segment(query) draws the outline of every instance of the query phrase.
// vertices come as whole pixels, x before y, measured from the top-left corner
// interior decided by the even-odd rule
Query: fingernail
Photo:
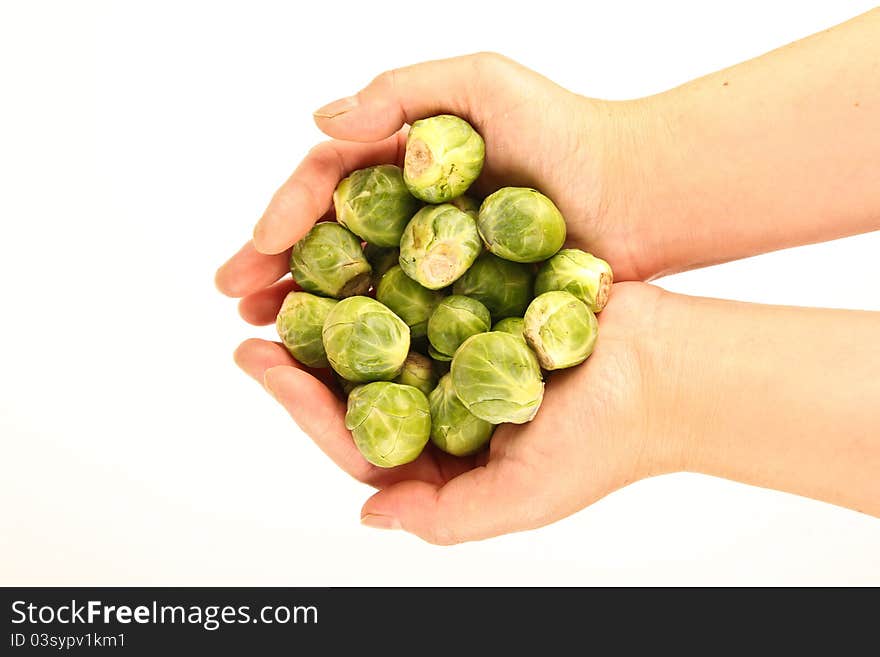
[[[332,102],[320,108],[313,113],[315,117],[331,119],[348,112],[358,106],[358,101],[356,96],[350,96]]]
[[[395,517],[376,514],[366,514],[361,517],[361,523],[366,526],[373,528],[380,529],[398,530],[401,529],[401,524]]]

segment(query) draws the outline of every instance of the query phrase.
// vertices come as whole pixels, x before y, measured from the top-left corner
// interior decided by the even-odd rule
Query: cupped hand
[[[477,55],[425,63],[384,73],[355,95],[332,103],[314,113],[317,127],[335,139],[316,146],[275,194],[247,244],[217,271],[217,287],[228,296],[242,297],[239,307],[242,318],[255,325],[272,324],[285,295],[296,286],[286,275],[290,248],[320,219],[333,219],[332,194],[339,181],[354,170],[381,163],[403,163],[407,124],[426,116],[449,112],[467,119],[486,139],[486,162],[474,191],[483,196],[502,186],[533,186],[556,202],[568,222],[567,245],[583,248],[611,262],[617,281],[644,277],[637,230],[629,224],[621,197],[624,188],[619,143],[632,143],[633,124],[626,104],[601,102],[575,95],[537,74],[496,54]],[[616,285],[610,304],[600,316],[600,338],[594,354],[584,365],[551,375],[540,414],[530,424],[500,426],[491,442],[491,449],[471,458],[451,458],[431,446],[412,464],[386,470],[370,465],[359,453],[344,425],[345,408],[327,371],[311,371],[295,362],[279,343],[248,339],[236,352],[236,361],[282,403],[300,427],[347,473],[381,490],[362,508],[365,525],[407,529],[431,542],[449,544],[539,526],[572,513],[625,483],[653,473],[658,467],[646,444],[640,355],[635,333],[644,326],[657,291],[648,285]]]
[[[481,54],[424,63],[382,73],[356,95],[335,101],[315,112],[317,127],[335,139],[316,145],[274,196],[253,231],[253,238],[217,272],[218,289],[231,296],[244,297],[256,293],[275,299],[291,287],[286,282],[272,292],[262,291],[287,272],[287,250],[321,218],[333,218],[332,193],[340,180],[354,170],[381,163],[403,164],[406,136],[405,125],[425,117],[447,112],[458,115],[470,121],[486,140],[485,167],[474,188],[482,196],[504,186],[530,186],[539,189],[557,204],[567,221],[568,245],[581,248],[610,261],[617,280],[641,280],[647,273],[640,235],[625,209],[627,188],[632,186],[622,151],[629,151],[638,131],[632,108],[628,103],[612,103],[585,98],[568,91],[536,73],[496,54]]]
[[[304,431],[348,474],[379,489],[361,509],[362,521],[369,526],[403,529],[435,544],[452,544],[538,527],[570,515],[625,484],[672,469],[670,442],[659,437],[656,404],[646,363],[652,361],[653,318],[664,292],[642,282],[615,284],[607,308],[599,315],[600,333],[594,353],[582,366],[552,373],[547,381],[544,400],[535,420],[523,425],[502,424],[495,432],[488,450],[469,458],[451,457],[429,444],[417,461],[388,470],[371,465],[361,456],[344,424],[345,404],[334,392],[329,372],[308,370],[296,363],[280,344],[255,339],[244,342],[235,353],[238,364],[268,389]],[[263,319],[270,321],[273,316],[267,304]]]

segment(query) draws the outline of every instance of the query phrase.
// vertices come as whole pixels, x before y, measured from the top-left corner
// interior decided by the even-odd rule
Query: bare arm
[[[880,9],[762,56],[635,103],[648,127],[649,142],[637,157],[629,157],[641,171],[623,177],[624,187],[619,193],[628,213],[637,215],[646,254],[641,268],[646,278],[800,244],[821,241],[880,228]]]
[[[694,471],[807,496],[880,516],[880,313],[773,306],[724,301],[669,294],[658,312],[658,349],[653,349],[652,371],[666,382],[657,389],[659,407],[670,409],[667,443],[680,450],[672,469]]]

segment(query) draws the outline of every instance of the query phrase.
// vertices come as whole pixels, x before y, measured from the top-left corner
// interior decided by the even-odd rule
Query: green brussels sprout
[[[454,294],[468,296],[481,302],[489,309],[493,321],[513,316],[522,316],[532,297],[533,273],[531,265],[517,263],[502,259],[488,252],[479,256],[463,276],[456,281],[453,287]]]
[[[495,428],[493,424],[477,417],[470,412],[458,398],[453,387],[451,375],[443,376],[428,398],[431,416],[431,441],[444,452],[457,456],[466,456],[477,452],[487,444]]]
[[[598,325],[595,315],[587,306],[571,293],[564,291],[550,291],[542,294],[534,299],[529,306],[524,317],[524,334],[526,341],[535,353],[542,367],[547,370],[555,370],[574,366],[584,361],[592,353],[598,333]]]
[[[437,351],[429,343],[428,352],[430,357],[435,361],[442,363],[449,363],[452,359],[452,357]]]
[[[515,187],[505,187],[488,196],[481,205],[477,223],[480,235],[488,250],[501,258],[517,262],[530,263],[542,261],[556,253],[562,246],[566,238],[566,228],[564,218],[550,199],[534,189]]]
[[[434,370],[433,363],[431,359],[415,351],[410,351],[404,363],[403,368],[398,376],[393,382],[405,385],[409,385],[418,389],[427,396],[437,385],[438,377]]]
[[[333,299],[316,296],[306,292],[292,291],[285,298],[276,319],[276,329],[283,344],[297,361],[309,367],[324,368],[329,367],[322,340],[322,329],[327,315],[338,302]]]
[[[395,165],[383,164],[355,171],[341,181],[333,194],[333,201],[338,222],[365,241],[380,247],[397,247],[405,226],[422,204],[410,194],[403,180],[401,169]]]
[[[461,195],[450,200],[449,203],[470,215],[476,220],[479,212],[480,202],[468,195]]]
[[[398,315],[410,328],[411,338],[416,339],[426,336],[428,319],[437,305],[443,297],[441,292],[427,289],[406,275],[400,266],[395,266],[388,270],[381,280],[376,290],[376,299]]]
[[[608,300],[613,280],[613,275],[610,265],[605,261],[579,249],[563,249],[544,263],[539,269],[535,283],[535,296],[549,291],[562,290],[569,292],[586,304],[595,313],[601,312]]]
[[[410,351],[403,363],[403,368],[394,380],[394,383],[398,383],[416,388],[422,391],[426,398],[437,384],[437,379],[439,378],[434,370],[434,364],[429,357],[423,355],[416,351]]]
[[[505,422],[520,424],[532,420],[539,408],[543,398],[544,386],[538,361],[535,355],[523,340],[505,332],[489,332],[471,336],[457,350],[451,364],[451,374],[453,386],[459,399],[472,414],[495,425]]]
[[[302,289],[310,293],[337,298],[341,298],[365,294],[369,289],[371,282],[371,267],[364,255],[360,242],[356,236],[344,227],[334,222],[317,223],[307,234],[294,245],[290,258],[290,267],[293,277]]]
[[[377,288],[382,277],[389,269],[399,264],[399,248],[391,248],[379,247],[372,244],[367,244],[364,248],[364,254],[372,269],[372,275],[371,280],[373,288]]]
[[[422,392],[411,386],[388,382],[373,382],[356,388],[349,394],[345,422],[346,427],[351,431],[356,445],[364,457],[371,463],[380,467],[392,467],[410,462],[417,458],[429,440],[431,428],[430,410],[427,399]]]
[[[482,250],[482,246],[474,218],[448,203],[434,206],[427,206],[418,211],[406,227],[400,242],[400,265],[408,276],[427,288],[435,290],[449,286],[459,278],[473,263]]]
[[[435,204],[446,202],[464,193],[480,174],[484,162],[485,146],[482,137],[463,119],[450,115],[440,115],[416,121],[412,124],[407,138],[403,176],[405,183],[412,195],[424,201]]]
[[[442,300],[437,306],[428,321],[427,330],[428,339],[433,350],[432,357],[444,356],[451,357],[464,340],[477,333],[489,331],[491,324],[490,313],[484,305],[475,299],[459,295],[451,295]]]
[[[494,325],[491,330],[496,331],[505,332],[524,339],[524,320],[520,317],[508,317],[501,320]]]
[[[405,322],[382,304],[370,297],[357,296],[347,298],[337,303],[326,317],[322,332],[323,344],[331,367],[342,377],[355,383],[394,379],[400,372],[409,350],[410,342],[410,332]]]

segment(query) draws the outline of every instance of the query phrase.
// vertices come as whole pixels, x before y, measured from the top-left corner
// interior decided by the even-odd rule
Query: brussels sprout
[[[532,297],[533,274],[531,265],[517,263],[502,259],[490,253],[486,252],[480,255],[464,275],[455,282],[453,289],[454,294],[467,296],[478,300],[488,308],[493,319],[497,320],[513,316],[522,316]]]
[[[505,259],[517,262],[530,263],[545,260],[557,252],[562,246],[566,237],[566,226],[562,215],[550,199],[534,189],[514,187],[505,187],[488,196],[481,205],[477,223],[480,235],[489,251]]]
[[[434,370],[433,364],[431,359],[417,352],[410,351],[405,361],[400,374],[394,380],[394,382],[405,385],[409,385],[418,389],[427,396],[437,385],[438,377]]]
[[[428,398],[431,416],[431,440],[442,451],[457,456],[466,456],[477,452],[487,444],[496,426],[473,415],[458,398],[453,388],[451,375],[443,376]]]
[[[371,267],[364,256],[359,239],[344,227],[334,222],[323,222],[315,225],[292,249],[290,259],[290,269],[295,280],[303,290],[319,295],[337,298],[349,297],[366,293],[371,283]]]
[[[435,290],[449,286],[461,276],[473,263],[482,250],[482,246],[475,221],[470,215],[449,204],[435,205],[420,209],[406,227],[400,243],[400,264],[406,274],[423,286]]]
[[[387,382],[375,382],[355,388],[348,397],[345,425],[351,431],[356,445],[364,457],[371,463],[380,467],[391,467],[411,462],[419,456],[430,437],[431,421],[429,405],[424,393],[411,386]]]
[[[605,261],[578,249],[563,249],[543,264],[538,272],[535,284],[535,296],[549,291],[564,290],[574,295],[587,305],[595,313],[600,312],[606,305],[613,280],[613,275],[610,265]]]
[[[598,325],[595,315],[587,306],[571,293],[564,291],[551,291],[536,297],[529,306],[524,317],[524,335],[527,342],[534,351],[542,367],[548,370],[562,369],[576,365],[584,361],[592,353],[598,333]]]
[[[338,302],[333,299],[316,296],[306,292],[294,291],[286,295],[276,319],[276,329],[283,344],[295,359],[307,367],[324,368],[329,367],[322,340],[322,330],[326,316]]]
[[[459,295],[451,295],[440,302],[428,320],[427,331],[429,342],[433,348],[432,357],[438,358],[436,354],[451,357],[464,340],[477,333],[489,331],[491,324],[490,314],[487,308],[477,300]]]
[[[372,269],[371,283],[374,288],[378,287],[382,277],[389,269],[399,264],[399,248],[389,248],[379,247],[372,244],[367,244],[364,248],[364,254]]]
[[[333,195],[333,199],[337,220],[363,240],[381,247],[397,247],[407,223],[422,204],[410,194],[404,182],[400,168],[394,165],[384,164],[355,171],[339,183]]]
[[[468,195],[462,195],[450,200],[449,203],[471,216],[476,220],[479,212],[480,202]]]
[[[403,175],[406,185],[413,196],[433,204],[446,202],[464,193],[479,175],[483,166],[485,147],[483,139],[466,121],[451,115],[440,115],[416,121],[411,126],[407,140]]]
[[[452,357],[437,351],[436,349],[429,345],[428,350],[429,356],[435,361],[442,363],[449,363],[452,359]]]
[[[496,323],[491,330],[496,331],[505,332],[524,339],[524,320],[519,317],[508,317]]]
[[[426,336],[427,331],[427,322],[434,309],[443,297],[441,292],[427,289],[406,275],[399,265],[388,270],[381,280],[376,290],[376,299],[385,305],[402,319],[409,326],[411,333],[411,338],[416,339]]]
[[[494,424],[505,422],[521,424],[533,419],[542,402],[544,387],[537,358],[524,341],[508,333],[498,332],[489,332],[475,335],[467,339],[456,352],[451,364],[451,374],[453,386],[459,399],[469,411],[478,417]]]
[[[393,379],[399,374],[408,353],[410,344],[410,334],[407,325],[389,309],[374,299],[362,296],[345,298],[335,305],[326,317],[322,333],[323,344],[331,367],[343,378],[356,383]]]

